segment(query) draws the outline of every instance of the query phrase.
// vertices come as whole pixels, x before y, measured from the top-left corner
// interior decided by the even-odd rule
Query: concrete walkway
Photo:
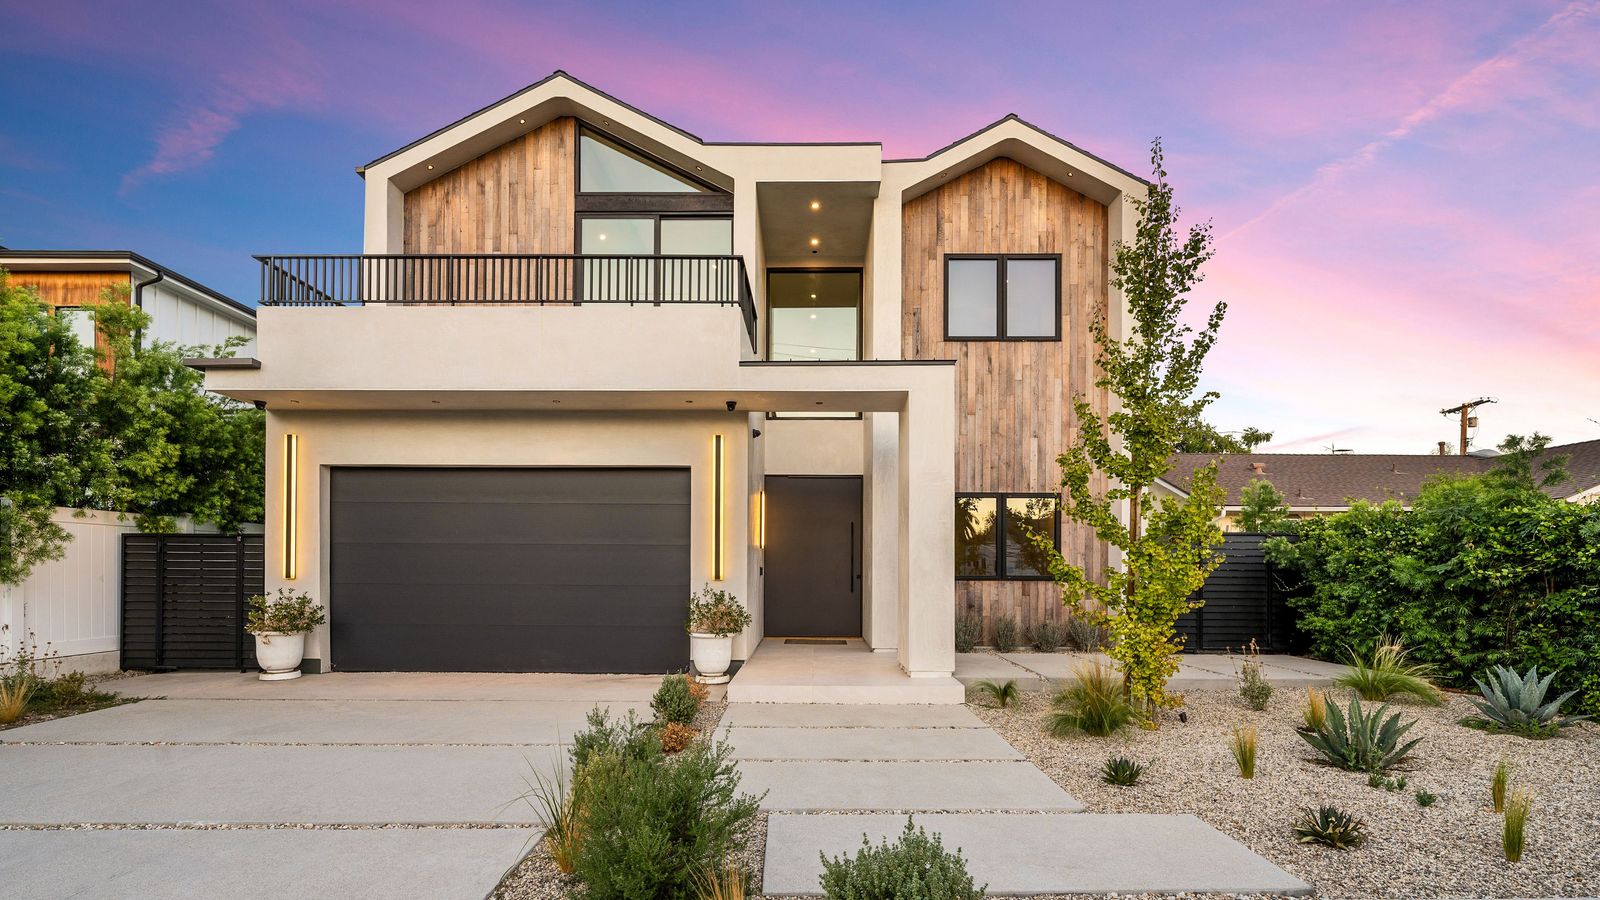
[[[766,794],[762,806],[769,811],[763,891],[780,895],[819,894],[820,855],[854,854],[865,835],[875,841],[898,834],[910,813],[929,831],[943,834],[946,847],[962,849],[978,882],[988,882],[991,893],[1038,893],[1184,891],[1306,893],[1309,887],[1193,816],[1093,815],[963,706],[734,705],[728,706],[717,733],[731,745],[743,777],[742,790]]]
[[[566,762],[566,745],[593,706],[648,712],[648,699],[659,677],[335,674],[269,684],[235,673],[177,673],[122,680],[113,686],[126,696],[167,697],[0,732],[0,824],[22,827],[0,831],[0,892],[9,897],[431,897],[482,900],[537,836],[538,818],[526,804],[513,803],[535,771],[548,775]]]
[[[1010,653],[978,652],[957,654],[955,678],[967,687],[984,680],[1000,681],[1015,680],[1021,690],[1048,690],[1051,684],[1069,680],[1078,666],[1085,662],[1097,661],[1110,664],[1103,654],[1071,651],[1051,653],[1019,651]],[[1294,689],[1329,686],[1337,676],[1347,671],[1345,666],[1319,660],[1280,654],[1263,654],[1259,657],[1266,679],[1278,687]],[[1237,684],[1239,655],[1182,654],[1179,671],[1168,684],[1169,689],[1179,692],[1190,690],[1233,689]]]

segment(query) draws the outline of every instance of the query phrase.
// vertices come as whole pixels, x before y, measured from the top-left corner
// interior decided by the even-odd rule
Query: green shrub
[[[972,652],[981,640],[983,627],[982,618],[978,614],[970,612],[962,612],[957,617],[955,625],[955,646],[956,652],[963,653]]]
[[[886,841],[875,847],[863,835],[863,845],[853,858],[841,855],[833,860],[822,854],[821,888],[827,900],[977,900],[985,895],[986,887],[975,886],[960,852],[950,853],[943,848],[939,835],[929,836],[908,818],[905,829],[893,846]]]
[[[1000,616],[995,619],[993,625],[993,643],[997,651],[1004,653],[1014,651],[1019,644],[1019,631],[1017,621],[1012,616]]]
[[[1371,701],[1385,701],[1397,696],[1415,699],[1430,705],[1441,705],[1444,698],[1432,681],[1433,666],[1407,662],[1408,652],[1402,644],[1385,636],[1379,642],[1369,657],[1362,657],[1352,648],[1347,648],[1346,661],[1349,670],[1335,679],[1337,685],[1352,689],[1363,699]]]
[[[280,588],[274,597],[256,595],[248,598],[249,607],[246,616],[246,630],[252,634],[274,633],[281,634],[296,634],[309,632],[327,621],[325,612],[307,593],[295,594],[287,588]]]
[[[1342,850],[1360,846],[1366,839],[1365,825],[1362,820],[1335,807],[1324,805],[1314,810],[1309,808],[1304,809],[1292,830],[1301,844],[1320,844]]]
[[[1425,808],[1432,806],[1438,799],[1438,795],[1425,789],[1417,789],[1414,793],[1414,799],[1418,806]]]
[[[692,723],[699,709],[699,700],[692,689],[689,677],[684,674],[666,675],[652,699],[651,706],[658,724],[678,723],[687,726]]]
[[[1373,772],[1369,774],[1367,783],[1370,788],[1381,789],[1391,793],[1405,790],[1408,784],[1408,780],[1404,775],[1393,779],[1378,772]]]
[[[648,723],[639,722],[631,708],[623,718],[612,721],[604,709],[596,707],[587,714],[587,728],[574,736],[570,756],[575,772],[581,773],[592,760],[604,756],[618,756],[628,759],[643,759],[659,753],[659,740]]]
[[[1238,670],[1239,694],[1250,708],[1258,711],[1265,710],[1274,692],[1274,686],[1265,678],[1263,666],[1253,640],[1250,649]]]
[[[1093,620],[1089,616],[1073,614],[1065,622],[1068,639],[1072,647],[1085,652],[1098,652],[1104,648],[1108,637],[1108,632],[1104,625]]]
[[[1132,786],[1136,784],[1145,772],[1147,766],[1125,756],[1115,756],[1107,759],[1101,769],[1102,780],[1108,784],[1118,786]]]
[[[1139,712],[1129,695],[1123,680],[1115,670],[1098,663],[1089,662],[1078,665],[1072,679],[1058,693],[1052,701],[1053,710],[1048,721],[1048,729],[1053,736],[1061,737],[1080,732],[1096,736],[1108,736],[1141,719]]]
[[[1551,498],[1525,480],[1521,487],[1502,477],[1436,479],[1423,488],[1409,512],[1396,503],[1354,505],[1348,512],[1305,520],[1298,528],[1299,540],[1268,540],[1268,556],[1290,592],[1288,602],[1299,612],[1298,623],[1316,656],[1338,660],[1349,642],[1364,656],[1387,634],[1405,643],[1417,661],[1435,666],[1440,683],[1471,690],[1473,677],[1498,664],[1558,673],[1551,688],[1559,693],[1575,689],[1574,711],[1600,714],[1600,504],[1575,504]]]
[[[738,793],[739,776],[727,746],[698,742],[673,757],[662,756],[658,743],[623,739],[620,752],[603,749],[615,743],[616,732],[606,739],[588,742],[590,754],[576,777],[579,786],[581,839],[574,858],[574,872],[583,883],[587,900],[635,900],[640,897],[685,900],[696,897],[698,882],[717,868],[738,849],[741,832],[755,816],[760,798]],[[650,729],[638,729],[648,737]]]
[[[1370,714],[1363,712],[1359,698],[1352,698],[1346,714],[1334,700],[1327,703],[1327,720],[1323,729],[1315,732],[1297,731],[1330,764],[1347,770],[1376,773],[1381,773],[1403,760],[1421,741],[1419,737],[1402,744],[1401,739],[1416,723],[1415,719],[1401,725],[1399,713],[1383,718],[1388,709],[1387,703]]]
[[[1558,733],[1560,729],[1590,718],[1586,715],[1566,716],[1560,714],[1561,706],[1575,694],[1576,690],[1565,692],[1549,702],[1545,700],[1554,672],[1540,680],[1537,665],[1521,676],[1509,667],[1497,666],[1487,672],[1487,680],[1475,680],[1482,699],[1471,699],[1472,703],[1486,718],[1478,724],[1494,730],[1503,730],[1532,738],[1547,737]]]
[[[1028,632],[1028,642],[1039,652],[1055,652],[1063,646],[1067,639],[1066,626],[1060,621],[1044,620],[1035,624]]]
[[[688,632],[721,636],[737,634],[750,626],[752,619],[750,612],[741,604],[733,594],[706,584],[702,589],[690,596],[688,620],[686,626]]]
[[[988,696],[994,705],[1001,708],[1005,708],[1019,697],[1019,690],[1015,680],[1008,680],[1002,683],[991,680],[978,681],[974,686],[977,691]]]

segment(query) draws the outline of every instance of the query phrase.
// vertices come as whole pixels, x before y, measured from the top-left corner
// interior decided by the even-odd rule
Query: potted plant
[[[259,678],[265,681],[287,680],[301,677],[299,667],[304,655],[306,633],[326,622],[325,612],[306,594],[294,594],[285,588],[279,588],[276,598],[259,595],[249,598],[246,627],[254,635],[256,659],[262,671]]]
[[[731,660],[733,636],[748,627],[752,620],[750,613],[731,593],[718,589],[713,589],[708,584],[690,598],[688,629],[691,640],[691,657],[700,682],[706,684],[724,684],[731,678],[727,673]]]

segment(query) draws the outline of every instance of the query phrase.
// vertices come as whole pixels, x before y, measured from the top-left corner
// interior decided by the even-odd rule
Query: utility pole
[[[1459,437],[1459,455],[1464,456],[1468,453],[1468,444],[1469,428],[1477,426],[1477,417],[1470,414],[1479,406],[1497,402],[1494,398],[1480,398],[1476,400],[1466,402],[1452,408],[1441,410],[1441,415],[1448,416],[1459,415],[1460,428]]]

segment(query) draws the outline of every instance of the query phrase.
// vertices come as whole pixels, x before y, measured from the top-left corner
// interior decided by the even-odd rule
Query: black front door
[[[859,637],[862,630],[862,479],[858,476],[766,476],[766,536],[764,592],[765,634],[771,637]]]

